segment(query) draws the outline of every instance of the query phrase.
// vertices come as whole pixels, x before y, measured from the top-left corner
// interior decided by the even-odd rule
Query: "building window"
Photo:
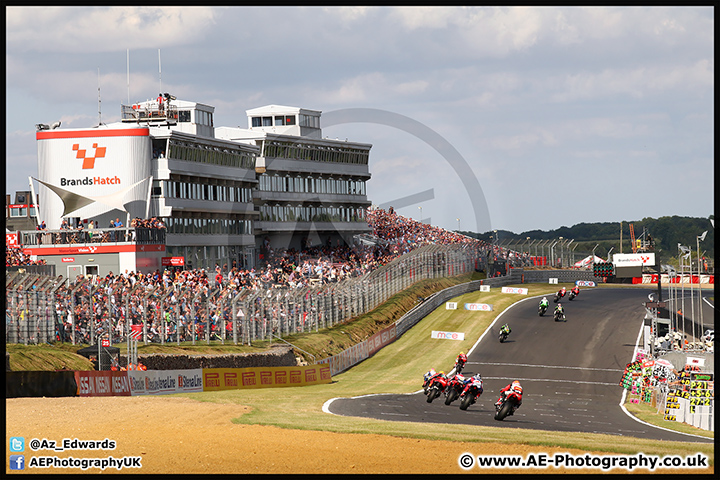
[[[295,117],[286,115],[284,116],[275,116],[275,124],[276,126],[289,125],[295,125]]]
[[[27,215],[27,211],[25,207],[11,207],[10,210],[10,216],[13,217],[24,217]]]

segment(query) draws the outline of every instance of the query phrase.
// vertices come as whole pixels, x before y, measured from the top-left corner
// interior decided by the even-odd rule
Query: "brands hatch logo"
[[[78,159],[83,159],[82,169],[93,169],[96,159],[105,157],[106,147],[98,147],[98,143],[94,143],[91,147],[95,149],[95,156],[91,157],[86,156],[87,150],[79,148],[79,144],[73,144],[72,150],[77,152],[76,157]]]
[[[118,185],[122,182],[118,176],[110,177],[89,177],[72,179],[62,177],[60,180],[61,186],[96,185]],[[82,169],[87,170],[94,169],[95,161],[101,158],[105,158],[106,152],[106,147],[98,147],[98,143],[93,143],[92,147],[94,150],[94,156],[88,157],[86,149],[80,149],[80,144],[73,144],[72,150],[77,152],[76,159],[83,159]]]

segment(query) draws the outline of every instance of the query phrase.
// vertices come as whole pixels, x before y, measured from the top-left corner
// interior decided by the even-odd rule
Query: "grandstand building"
[[[366,182],[370,177],[368,164],[371,145],[321,138],[320,118],[322,112],[284,106],[272,105],[247,111],[249,129],[217,128],[215,136],[238,142],[253,142],[260,150],[256,165],[258,185],[252,196],[259,216],[255,223],[256,247],[262,251],[267,243],[272,248],[299,250],[307,246],[352,244],[354,235],[371,232],[365,220],[365,211],[370,205],[366,195]]]
[[[319,111],[273,105],[247,111],[248,128],[214,127],[214,106],[179,100],[167,94],[154,100],[122,106],[121,122],[82,129],[60,129],[38,124],[38,177],[31,183],[32,197],[44,200],[28,202],[37,206],[38,222],[45,221],[48,229],[40,236],[34,231],[22,231],[20,246],[29,254],[58,266],[58,274],[100,274],[130,270],[148,272],[170,265],[211,269],[217,264],[251,268],[262,262],[266,249],[301,249],[306,246],[351,244],[355,235],[369,232],[364,213],[369,204],[364,183],[370,178],[368,163],[371,145],[322,138]],[[149,219],[156,216],[165,226],[162,234],[129,228],[134,219]],[[82,235],[61,235],[64,219],[71,227],[84,226]],[[120,219],[125,233],[110,229],[110,223]],[[88,236],[90,221],[94,227],[92,236]]]

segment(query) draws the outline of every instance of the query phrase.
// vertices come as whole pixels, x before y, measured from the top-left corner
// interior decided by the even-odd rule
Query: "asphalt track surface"
[[[692,442],[714,442],[710,439],[667,430],[643,423],[626,413],[620,405],[624,391],[619,385],[625,366],[631,361],[645,312],[643,305],[652,289],[635,288],[601,289],[584,288],[573,301],[561,300],[566,312],[566,322],[555,322],[552,317],[552,296],[548,296],[550,312],[541,317],[537,313],[538,298],[532,297],[516,303],[501,314],[468,354],[468,362],[462,374],[471,375],[480,372],[484,381],[484,394],[465,411],[459,409],[459,399],[448,405],[444,404],[444,394],[428,404],[422,390],[411,394],[384,394],[334,399],[326,403],[325,410],[337,415],[426,423],[465,424],[510,428],[593,433],[652,439]],[[514,414],[501,421],[494,420],[494,403],[498,398],[500,389],[517,378],[524,388],[523,404]],[[513,330],[504,344],[498,341],[499,327],[507,322]],[[452,365],[436,365],[435,370],[452,371]]]

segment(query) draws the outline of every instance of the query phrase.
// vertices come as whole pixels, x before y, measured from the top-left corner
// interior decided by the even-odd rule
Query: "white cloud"
[[[116,51],[120,48],[141,48],[188,44],[201,39],[213,22],[216,11],[206,7],[112,7],[104,8],[52,7],[10,7],[6,9],[7,19],[6,37],[10,48],[19,52],[30,52],[34,51],[57,52],[81,51],[86,53],[108,51]]]

